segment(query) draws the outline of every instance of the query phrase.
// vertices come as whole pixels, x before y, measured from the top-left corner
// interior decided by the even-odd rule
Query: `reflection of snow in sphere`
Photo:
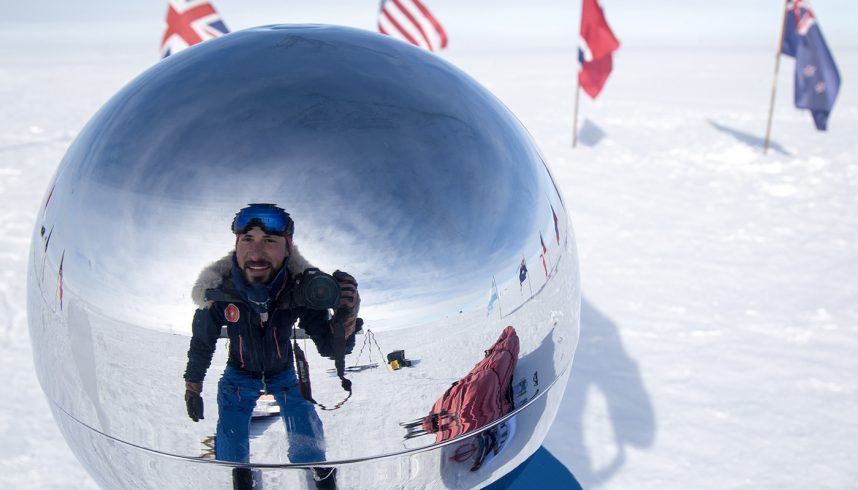
[[[371,32],[326,26],[273,26],[235,33],[167,58],[137,78],[105,105],[74,142],[60,166],[36,226],[29,272],[29,318],[39,379],[69,444],[102,486],[157,487],[169,478],[183,486],[227,485],[231,469],[207,459],[218,417],[216,388],[226,360],[226,346],[220,341],[204,384],[205,419],[195,424],[186,417],[182,380],[195,308],[188,294],[202,270],[235,246],[229,225],[236,211],[252,202],[278,203],[295,219],[295,245],[310,263],[329,273],[341,268],[359,279],[361,314],[378,347],[360,351],[369,335],[360,333],[346,362],[365,368],[350,373],[354,394],[338,411],[318,411],[325,430],[326,462],[337,464],[342,487],[426,486],[473,487],[498,478],[537,450],[557,410],[578,338],[579,292],[575,246],[565,207],[538,152],[519,123],[493,96],[462,72],[430,53]],[[434,434],[405,440],[401,423],[425,416],[451,383],[468,373],[507,325],[514,326],[522,343],[513,381],[520,411],[502,425],[503,449],[478,471],[451,462],[466,453],[458,443],[436,448]],[[284,424],[252,422],[251,463],[283,467],[264,471],[264,478],[280,485],[305,484],[304,472],[290,469]],[[314,398],[332,404],[343,397],[337,380],[326,373],[334,364],[308,347]],[[395,371],[366,362],[371,349],[403,350],[411,365]]]

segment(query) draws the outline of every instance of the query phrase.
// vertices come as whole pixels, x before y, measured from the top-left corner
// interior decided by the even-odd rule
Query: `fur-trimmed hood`
[[[232,268],[232,257],[234,252],[231,251],[220,259],[212,263],[203,269],[195,283],[192,289],[191,298],[198,308],[203,308],[211,305],[205,299],[206,290],[219,287],[230,275]],[[293,242],[292,251],[288,261],[288,272],[293,276],[302,272],[308,268],[313,267],[301,254]]]

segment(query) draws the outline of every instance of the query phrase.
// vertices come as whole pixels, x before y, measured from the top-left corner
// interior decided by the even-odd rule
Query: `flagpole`
[[[528,281],[530,293],[530,297],[532,298],[533,294],[532,287],[530,279],[530,274],[528,270],[527,276],[526,276]],[[524,255],[523,256],[523,260],[526,264],[526,259]]]
[[[764,143],[763,153],[766,154],[769,145],[774,106],[776,95],[776,91],[779,69],[779,67],[783,45],[786,23],[787,9],[789,0],[784,0],[783,13],[776,53],[776,59],[770,102],[766,132]]]
[[[577,128],[578,114],[579,105],[580,85],[580,75],[575,79],[577,79],[575,98],[574,114],[573,131],[573,135],[572,147],[575,148],[577,143],[577,134],[578,126]]]
[[[581,65],[583,62],[580,58],[580,45],[579,47],[579,60],[578,67],[579,69],[576,75],[576,85],[573,130],[573,136],[572,147],[575,148],[577,143],[577,137],[578,125],[577,127],[579,106],[580,90],[581,86],[580,81]],[[584,1],[582,1],[581,16],[579,23],[579,34],[581,31],[581,25],[583,24],[584,10]],[[578,43],[582,42],[580,38]]]
[[[546,250],[545,254],[547,259],[548,264],[550,265],[550,256],[547,250]],[[548,276],[550,277],[551,274],[549,272]],[[553,270],[553,268],[551,268],[548,270]]]
[[[500,294],[496,284],[496,280],[493,274],[493,285],[495,292],[497,296],[498,309],[499,313],[499,318],[502,319],[503,317],[501,307],[500,298]]]

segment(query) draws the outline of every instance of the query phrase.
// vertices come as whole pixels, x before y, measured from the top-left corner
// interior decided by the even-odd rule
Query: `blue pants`
[[[252,412],[263,387],[263,380],[254,378],[231,367],[227,366],[218,384],[218,418],[215,445],[215,456],[218,460],[249,463],[249,431]],[[266,391],[274,396],[281,410],[281,415],[285,424],[289,444],[288,453],[289,461],[293,463],[305,463],[325,460],[323,427],[314,407],[301,396],[294,369],[290,369],[281,373],[265,378]]]

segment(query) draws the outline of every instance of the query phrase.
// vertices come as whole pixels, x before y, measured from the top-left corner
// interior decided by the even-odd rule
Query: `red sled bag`
[[[464,377],[452,385],[434,404],[428,416],[408,424],[403,424],[408,432],[405,438],[410,438],[429,433],[436,433],[436,443],[455,437],[486,425],[504,416],[513,409],[512,392],[512,381],[519,353],[519,339],[513,327],[508,325],[497,340],[485,353],[485,357]]]

